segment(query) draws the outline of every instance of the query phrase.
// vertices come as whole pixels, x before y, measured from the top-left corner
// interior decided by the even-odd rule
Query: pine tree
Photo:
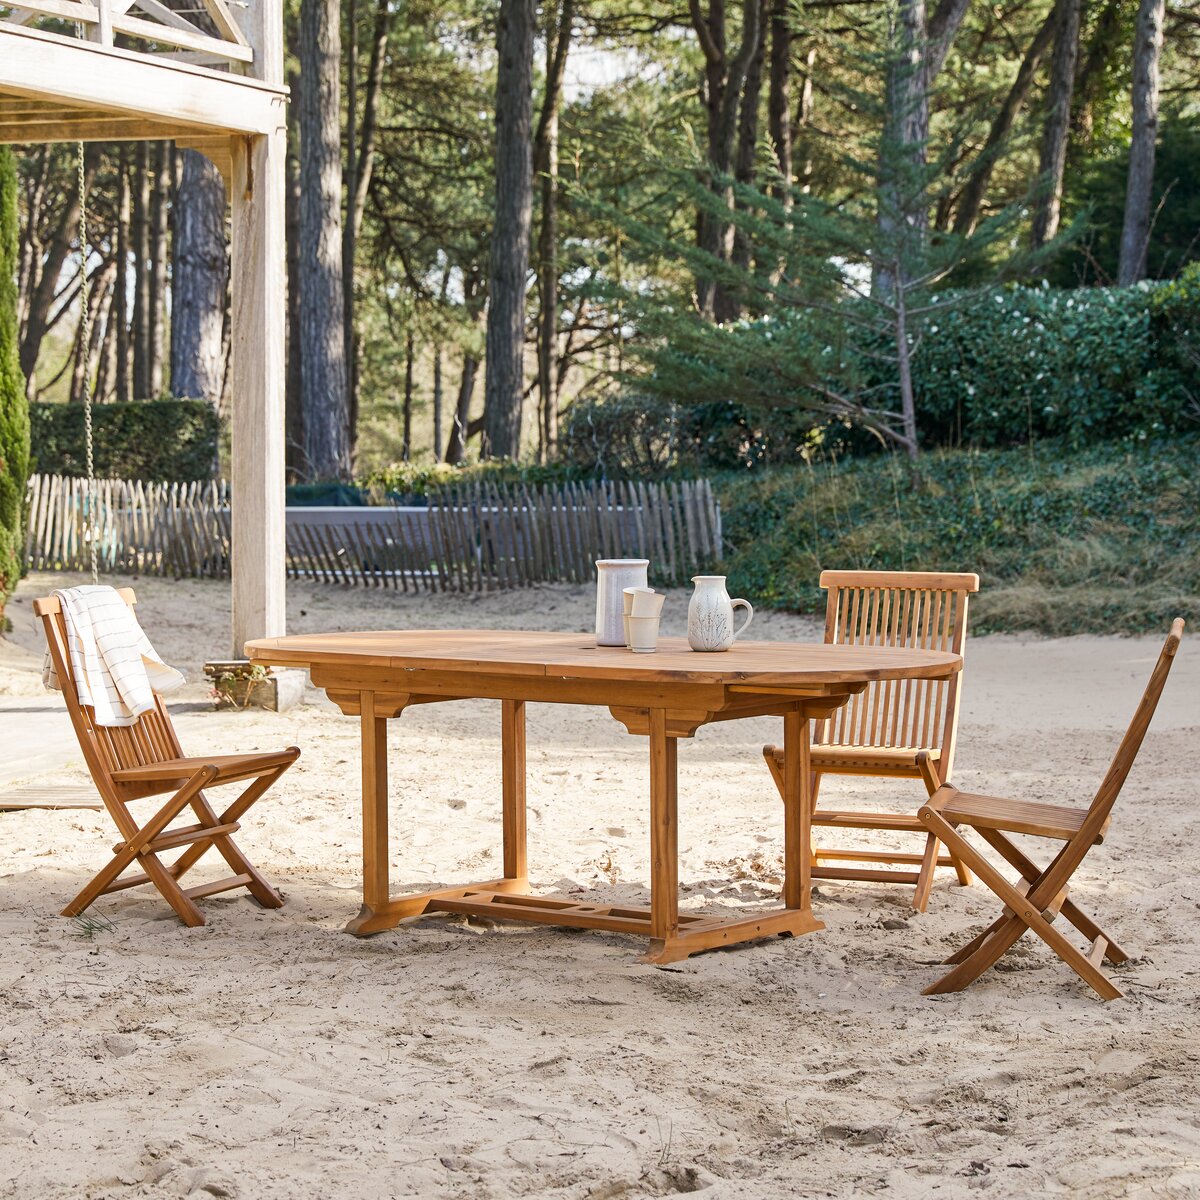
[[[844,89],[845,103],[875,118],[876,134],[858,151],[841,155],[844,191],[824,198],[796,189],[750,187],[725,179],[737,202],[729,217],[753,253],[745,267],[673,240],[610,209],[614,222],[651,257],[675,256],[695,276],[737,298],[744,318],[721,325],[705,320],[699,301],[644,289],[626,297],[643,337],[630,347],[646,370],[628,381],[645,396],[692,409],[732,400],[744,408],[808,415],[810,429],[833,423],[865,429],[888,448],[918,459],[920,424],[912,365],[926,336],[936,336],[938,314],[982,300],[995,284],[1030,269],[1060,248],[1057,240],[1029,253],[1013,250],[1026,210],[1024,198],[990,215],[968,232],[930,229],[928,216],[962,184],[957,139],[951,132],[936,154],[922,141],[917,154],[893,85],[881,98],[868,81],[900,76],[906,43],[889,32],[880,55],[863,54],[859,75],[868,86]],[[687,168],[673,168],[675,195],[686,189],[702,211],[715,209],[711,191],[689,185]],[[923,107],[926,99],[919,91],[913,103]]]
[[[7,147],[0,147],[0,630],[5,601],[14,588],[21,572],[21,541],[22,513],[29,458],[29,428],[28,409],[18,356],[18,328],[16,278],[18,246],[17,181],[13,154]]]

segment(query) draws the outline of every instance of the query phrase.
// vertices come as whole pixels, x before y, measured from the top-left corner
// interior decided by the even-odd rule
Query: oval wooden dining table
[[[835,710],[873,681],[946,680],[962,668],[961,656],[947,652],[890,647],[743,641],[724,653],[694,653],[683,638],[661,638],[653,655],[596,645],[594,637],[580,634],[467,630],[408,631],[299,635],[249,642],[246,653],[255,664],[305,668],[343,713],[360,717],[362,745],[363,907],[346,929],[359,936],[377,933],[424,913],[449,912],[636,934],[651,938],[643,961],[665,964],[704,950],[777,935],[799,935],[824,928],[811,909],[809,723]],[[650,906],[642,907],[598,904],[530,893],[526,852],[526,758],[525,705],[530,702],[604,706],[629,732],[649,739]],[[389,880],[387,723],[411,705],[483,698],[501,703],[503,878],[393,897]],[[785,760],[783,905],[746,917],[724,917],[678,911],[677,746],[707,723],[770,715],[782,717]]]

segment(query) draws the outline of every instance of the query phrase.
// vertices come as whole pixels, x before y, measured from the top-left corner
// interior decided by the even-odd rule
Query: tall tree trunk
[[[415,352],[413,331],[409,328],[405,342],[405,377],[403,411],[402,458],[406,463],[412,459],[412,426],[414,391],[414,364]]]
[[[288,148],[286,158],[285,214],[287,294],[287,351],[285,381],[285,455],[287,476],[293,482],[309,479],[310,473],[304,452],[301,342],[300,325],[300,274],[299,257],[300,235],[299,215],[300,199],[299,136],[297,104],[293,103],[288,108]],[[291,71],[287,80],[293,96],[299,96],[299,73]],[[298,35],[294,28],[295,22],[285,17],[291,30],[290,38],[293,45]]]
[[[223,385],[223,334],[228,281],[225,224],[226,198],[222,176],[209,159],[195,150],[182,151],[182,171],[174,202],[171,347],[171,389],[176,397],[203,398],[218,407]]]
[[[1145,274],[1151,219],[1151,208],[1159,109],[1160,67],[1166,0],[1140,0],[1133,51],[1132,122],[1125,209],[1119,254],[1118,285],[1127,286],[1139,281]]]
[[[906,262],[920,256],[929,221],[927,189],[924,177],[930,116],[929,96],[968,8],[969,0],[940,0],[932,16],[927,19],[925,0],[900,0],[889,48],[886,84],[885,136],[881,147],[878,225],[884,244],[890,243],[902,274],[907,271]],[[877,269],[873,286],[882,294],[889,294],[896,282],[890,269]]]
[[[1093,135],[1095,107],[1105,97],[1110,86],[1109,66],[1121,51],[1124,33],[1124,0],[1106,0],[1097,17],[1089,22],[1091,31],[1086,50],[1082,55],[1075,82],[1072,121],[1072,145],[1087,145]]]
[[[546,60],[545,92],[534,142],[534,168],[540,179],[541,218],[538,235],[537,266],[539,301],[538,341],[539,459],[546,462],[552,455],[558,434],[558,381],[557,362],[559,273],[558,268],[559,118],[566,64],[573,35],[575,0],[562,0],[561,7],[547,6]]]
[[[150,352],[149,335],[151,296],[150,248],[151,202],[150,179],[150,148],[147,142],[139,142],[136,149],[133,179],[133,247],[136,273],[135,278],[132,340],[133,344],[133,390],[135,399],[147,399],[150,395]]]
[[[1051,63],[1051,75],[1047,95],[1047,107],[1039,155],[1039,190],[1031,225],[1031,245],[1039,250],[1056,236],[1060,222],[1062,193],[1078,54],[1081,0],[1057,0],[1055,43]]]
[[[890,295],[897,287],[911,272],[924,241],[928,218],[923,175],[929,129],[929,77],[926,60],[926,27],[925,0],[900,0],[894,25],[890,32],[886,76],[886,106],[884,131],[880,147],[878,225],[881,236],[881,251],[894,265],[876,267],[874,285],[880,295]]]
[[[170,211],[170,194],[173,177],[173,145],[167,142],[157,142],[154,146],[155,175],[151,201],[150,259],[150,293],[147,332],[148,374],[149,396],[156,398],[162,396],[164,389],[164,355],[167,288],[168,230]]]
[[[60,304],[57,318],[51,313],[61,296],[60,285],[69,256],[75,248],[80,216],[77,191],[73,184],[67,190],[67,199],[52,235],[39,253],[32,255],[29,263],[19,357],[21,370],[26,380],[26,397],[32,400],[38,395],[37,367],[43,342],[52,326],[65,310]],[[85,152],[85,187],[90,192],[100,159],[100,147],[94,143],[88,145]],[[48,172],[53,165],[52,157],[48,154],[44,161]]]
[[[1056,24],[1056,10],[1052,10],[1038,30],[1025,53],[1016,77],[992,122],[984,145],[972,167],[955,212],[953,228],[957,234],[969,235],[975,229],[993,170],[1002,154],[1016,120],[1024,104],[1040,63],[1053,41]]]
[[[443,347],[439,336],[433,347],[433,392],[432,396],[433,418],[433,456],[435,462],[439,460],[442,448],[443,420]]]
[[[352,0],[349,21],[354,40],[348,48],[348,106],[346,136],[346,172],[345,187],[347,210],[343,238],[344,335],[347,364],[347,382],[351,443],[356,445],[359,408],[361,339],[356,319],[355,265],[377,145],[378,103],[392,18],[389,0],[378,0],[372,36],[369,62],[363,95],[361,125],[358,121],[358,90],[357,4]]]
[[[84,403],[86,383],[95,385],[98,350],[103,331],[103,316],[115,269],[115,263],[110,259],[102,262],[92,269],[89,275],[89,293],[88,314],[90,321],[90,336],[85,344],[83,322],[79,322],[76,332],[74,360],[72,366],[70,389],[70,399],[72,403]]]
[[[455,465],[461,464],[465,456],[469,427],[469,413],[477,375],[478,361],[471,353],[464,354],[454,418],[444,458],[446,464]]]
[[[799,97],[791,130],[791,138],[793,150],[802,132],[807,133],[812,123],[814,107],[814,77],[817,58],[817,46],[811,45],[805,54]],[[806,194],[810,192],[814,170],[814,163],[811,151],[811,137],[806,137],[806,151],[796,174],[799,187]]]
[[[767,38],[761,33],[747,69],[740,106],[736,151],[734,165],[734,177],[740,184],[753,185],[756,179],[760,100]],[[740,269],[750,268],[753,251],[752,241],[748,235],[735,227],[731,260]],[[760,0],[758,19],[760,31],[765,31],[769,19],[771,0]],[[729,316],[736,316],[741,308],[735,297],[728,302]]]
[[[358,410],[356,320],[355,290],[356,282],[357,233],[348,203],[342,230],[343,338],[346,366],[346,384],[350,446],[352,455],[357,444]],[[358,0],[345,0],[346,20],[345,58],[346,116],[343,140],[344,150],[343,185],[347,199],[351,200],[355,193],[358,162],[357,136],[358,132]]]
[[[118,221],[116,233],[117,271],[115,286],[116,355],[115,372],[115,387],[117,401],[126,402],[132,399],[131,368],[129,283],[130,279],[130,241],[131,201],[128,170],[128,153],[123,146],[120,151],[118,170]]]
[[[301,389],[306,461],[311,478],[349,480],[351,468],[346,382],[342,261],[340,106],[340,16],[337,0],[302,0],[300,15],[300,172],[299,237]]]
[[[98,402],[105,403],[114,398],[115,391],[116,358],[115,297],[117,285],[118,264],[114,255],[109,264],[109,282],[99,314],[100,329],[97,338],[96,356],[97,360],[95,391],[95,397]],[[115,226],[110,232],[110,245],[115,247],[117,239]]]
[[[703,98],[706,112],[708,161],[712,172],[710,183],[728,207],[732,202],[731,190],[718,178],[732,173],[743,89],[751,61],[758,52],[761,38],[761,0],[743,0],[741,41],[732,59],[727,52],[725,0],[709,0],[707,13],[701,9],[700,0],[689,0],[689,13],[705,59]],[[732,250],[731,226],[718,216],[700,213],[697,222],[697,243],[700,249],[720,261],[729,261]],[[720,321],[735,315],[732,298],[711,279],[697,279],[697,303],[702,315]]]
[[[793,177],[793,154],[790,86],[792,38],[790,0],[773,0],[771,9],[768,111],[768,130],[774,152],[780,184],[771,191],[783,204],[790,206]]]
[[[536,6],[533,0],[501,0],[497,32],[498,62],[496,95],[495,212],[491,246],[486,344],[485,404],[482,452],[485,457],[516,459],[520,455],[524,392],[525,310],[532,207],[532,82],[533,48],[536,31]]]

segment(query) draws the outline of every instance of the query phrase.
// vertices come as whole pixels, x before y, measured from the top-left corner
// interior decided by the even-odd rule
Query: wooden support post
[[[284,393],[286,328],[285,202],[286,118],[284,104],[278,103],[278,125],[265,135],[233,139],[231,280],[232,284],[232,501],[233,657],[242,658],[246,640],[284,635],[286,570]],[[238,20],[253,55],[249,73],[266,84],[282,87],[284,77],[282,0],[254,0]]]
[[[527,861],[526,796],[526,746],[525,701],[503,700],[502,705],[503,808],[503,848],[504,876],[508,879],[525,880],[528,874]]]
[[[242,658],[246,640],[284,635],[285,629],[285,464],[284,459],[285,247],[284,198],[286,139],[282,123],[276,133],[234,140],[232,203],[232,272],[233,294],[232,335],[232,505],[233,657]]]
[[[649,712],[650,783],[651,799],[651,938],[665,942],[677,936],[679,929],[678,896],[677,772],[677,738],[667,736],[666,710],[653,708]]]
[[[809,908],[811,904],[811,764],[808,720],[800,705],[784,716],[784,737],[783,790],[785,827],[784,850],[785,865],[784,904],[789,909]]]

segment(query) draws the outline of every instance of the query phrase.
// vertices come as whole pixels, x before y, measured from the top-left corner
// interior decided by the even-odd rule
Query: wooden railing
[[[100,46],[112,48],[116,34],[144,43],[144,53],[157,53],[164,48],[166,54],[206,65],[251,63],[255,55],[225,0],[198,0],[182,12],[159,0],[24,0],[0,4],[0,23],[14,25],[36,25],[47,19],[55,23],[70,22],[80,29],[84,38]]]
[[[474,591],[555,582],[587,582],[594,578],[594,559],[601,557],[645,557],[651,561],[651,579],[661,583],[682,583],[691,574],[721,560],[721,513],[707,480],[674,483],[598,483],[540,487],[475,483],[436,491],[423,507],[295,508],[287,509],[287,571],[294,578],[400,589]],[[35,476],[30,480],[26,559],[31,570],[88,570],[93,540],[101,573],[205,577],[228,575],[230,562],[230,496],[225,483],[157,484],[117,480],[88,481],[58,476]]]

